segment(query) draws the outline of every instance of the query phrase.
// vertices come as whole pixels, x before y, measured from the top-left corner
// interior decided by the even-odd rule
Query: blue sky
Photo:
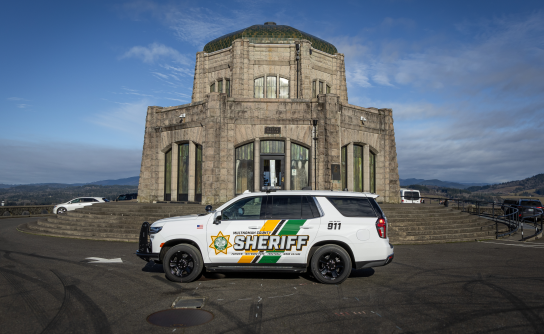
[[[0,19],[2,50],[0,56],[0,183],[87,182],[139,175],[146,109],[148,105],[171,106],[190,102],[195,56],[208,41],[227,33],[267,21],[289,25],[329,41],[345,54],[349,102],[362,107],[393,108],[400,177],[469,182],[499,182],[524,178],[543,172],[544,93],[544,1],[379,1],[312,2],[292,1],[175,1],[20,1],[3,3]]]

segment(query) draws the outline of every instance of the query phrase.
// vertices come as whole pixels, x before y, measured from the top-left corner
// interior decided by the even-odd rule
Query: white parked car
[[[135,254],[146,261],[153,260],[162,264],[167,278],[172,281],[190,282],[198,278],[204,269],[211,272],[244,271],[279,272],[301,273],[310,271],[317,280],[323,283],[339,284],[349,277],[352,268],[357,269],[387,265],[394,259],[393,247],[389,242],[387,220],[375,199],[377,195],[368,192],[310,191],[246,192],[222,205],[212,213],[209,205],[206,214],[167,218],[159,220],[150,225],[146,221],[142,226],[139,250]]]
[[[421,202],[420,190],[407,189],[402,188],[400,189],[401,203],[407,203],[420,204]]]
[[[87,206],[97,203],[109,202],[109,200],[105,198],[99,197],[79,197],[65,203],[60,204],[56,205],[53,209],[53,214],[63,214],[70,211]]]

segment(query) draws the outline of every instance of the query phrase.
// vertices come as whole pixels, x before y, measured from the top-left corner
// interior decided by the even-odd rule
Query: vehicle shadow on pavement
[[[362,269],[358,269],[360,270],[352,269],[349,278],[369,277],[372,276],[375,272],[376,271],[372,268],[366,268]]]

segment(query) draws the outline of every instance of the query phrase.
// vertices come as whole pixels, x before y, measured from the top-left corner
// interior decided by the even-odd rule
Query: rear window
[[[313,198],[309,196],[269,196],[267,204],[267,219],[312,219],[320,216],[318,209]]]
[[[520,205],[523,206],[540,207],[542,206],[541,202],[539,201],[521,201]]]
[[[343,216],[348,217],[378,217],[372,206],[369,199],[365,198],[347,197],[326,197],[333,205]]]
[[[404,199],[411,200],[416,200],[420,199],[420,197],[419,192],[408,191],[404,193]]]

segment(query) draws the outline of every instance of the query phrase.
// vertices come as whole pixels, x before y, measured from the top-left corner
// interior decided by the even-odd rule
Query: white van
[[[421,199],[420,192],[419,190],[405,189],[401,189],[403,188],[400,189],[401,203],[408,203],[421,204]]]

